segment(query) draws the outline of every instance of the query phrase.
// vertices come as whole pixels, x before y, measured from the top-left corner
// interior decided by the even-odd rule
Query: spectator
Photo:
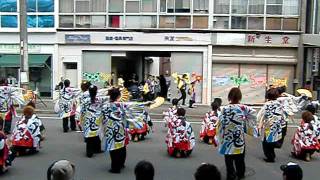
[[[47,180],[73,180],[75,173],[75,168],[74,164],[70,162],[67,160],[60,160],[51,164],[47,171]]]
[[[150,162],[146,161],[140,161],[135,167],[134,173],[135,171],[136,180],[153,180],[154,178],[154,168],[152,164]]]
[[[298,164],[291,162],[289,162],[289,163],[285,165],[281,165],[280,168],[283,172],[283,180],[302,180],[303,178],[303,172],[301,168]]]
[[[209,180],[207,179],[214,180],[221,180],[221,176],[220,172],[215,165],[204,163],[198,167],[197,170],[194,175],[195,179],[196,180]]]

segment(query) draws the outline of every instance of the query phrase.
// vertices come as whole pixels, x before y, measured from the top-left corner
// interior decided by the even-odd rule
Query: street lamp
[[[26,0],[19,0],[20,8],[20,79],[21,87],[25,89],[28,89],[29,78],[29,74],[28,55],[28,41],[27,22],[27,9]]]

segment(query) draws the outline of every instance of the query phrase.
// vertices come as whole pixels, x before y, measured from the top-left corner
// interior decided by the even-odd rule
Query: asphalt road
[[[165,129],[161,123],[155,123],[154,133],[152,134],[144,141],[136,143],[132,142],[128,145],[126,167],[121,174],[111,174],[107,171],[110,167],[110,160],[108,154],[99,154],[90,159],[85,157],[85,146],[81,134],[76,132],[62,133],[62,125],[61,120],[49,118],[42,120],[47,129],[46,134],[46,139],[42,144],[43,147],[38,154],[29,156],[19,157],[15,160],[13,165],[5,175],[0,176],[1,180],[45,180],[47,168],[53,161],[61,159],[67,159],[75,163],[76,167],[76,176],[75,180],[102,180],[106,179],[119,180],[130,180],[134,179],[134,166],[141,160],[147,160],[153,162],[155,169],[155,180],[192,180],[196,168],[203,162],[212,163],[219,167],[222,173],[223,177],[225,177],[224,157],[219,155],[216,148],[197,141],[196,147],[190,157],[186,159],[176,159],[168,156],[166,150],[166,144],[164,143],[165,135]],[[246,156],[247,175],[246,180],[257,180],[282,179],[282,175],[279,166],[289,161],[297,162],[303,167],[305,180],[314,180],[319,179],[320,173],[320,159],[318,154],[315,155],[311,162],[306,162],[290,158],[290,151],[291,147],[290,140],[293,134],[294,128],[290,128],[286,141],[282,149],[276,151],[277,157],[277,163],[264,163],[260,139],[246,138],[247,143]],[[198,137],[200,124],[192,124],[197,138]]]

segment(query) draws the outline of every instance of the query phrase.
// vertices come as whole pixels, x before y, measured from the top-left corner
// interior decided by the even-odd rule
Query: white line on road
[[[55,117],[40,117],[40,119],[48,119],[57,120],[61,120],[61,118]],[[157,120],[152,120],[153,123],[164,123],[164,121],[163,120],[155,119]],[[202,124],[202,122],[198,121],[188,121],[192,124]],[[295,125],[288,125],[289,128],[296,128],[299,126]]]

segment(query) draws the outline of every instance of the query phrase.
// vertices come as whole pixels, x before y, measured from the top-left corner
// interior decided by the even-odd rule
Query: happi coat
[[[256,113],[254,109],[245,105],[239,104],[231,104],[225,106],[221,108],[221,113],[219,116],[218,128],[217,134],[218,132],[218,139],[219,153],[223,155],[243,154],[245,149],[245,133],[250,135],[257,136],[258,134],[256,126],[256,117],[255,113]]]
[[[302,155],[300,154],[304,151],[302,150],[320,150],[320,128],[319,124],[314,121],[310,122],[311,123],[306,123],[302,120],[294,135],[292,140],[293,148],[293,153],[297,156]]]
[[[208,111],[203,119],[201,126],[200,134],[200,138],[203,138],[207,136],[214,137],[216,134],[216,127],[218,123],[219,120],[218,115],[216,112],[212,111],[209,112]]]
[[[174,116],[172,120],[168,125],[169,130],[168,131],[166,138],[167,147],[168,147],[169,154],[172,154],[175,149],[187,151],[189,151],[193,149],[195,145],[195,138],[193,130],[190,123],[188,122],[184,116]]]
[[[13,146],[17,146],[29,148],[34,148],[38,149],[40,145],[41,137],[41,126],[43,126],[42,122],[34,113],[31,118],[28,120],[25,119],[25,116],[22,117],[21,120],[17,121],[17,122],[13,131],[12,142]]]
[[[75,88],[67,87],[68,88],[63,88],[63,89],[59,91],[59,98],[57,104],[58,102],[59,110],[59,116],[62,118],[64,118],[72,116],[76,114],[77,104],[77,99],[80,94],[80,90]]]
[[[0,117],[1,117],[5,120],[11,120],[13,115],[14,117],[16,114],[14,106],[15,104],[19,105],[23,105],[25,103],[24,100],[22,93],[21,88],[12,87],[8,86],[0,86]]]

